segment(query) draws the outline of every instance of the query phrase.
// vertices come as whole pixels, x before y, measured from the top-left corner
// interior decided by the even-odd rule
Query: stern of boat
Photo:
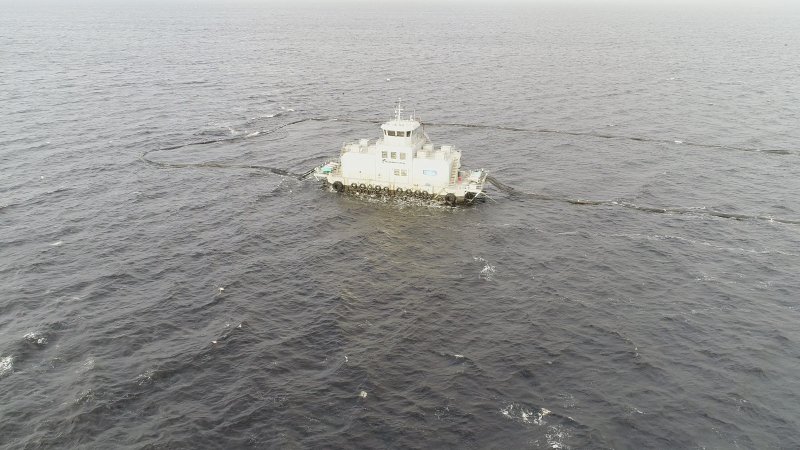
[[[484,189],[488,172],[483,169],[479,169],[475,170],[470,170],[461,172],[459,179],[461,180],[463,195],[458,195],[459,198],[463,198],[464,203],[470,203],[483,196]]]
[[[331,182],[332,177],[339,174],[340,170],[340,163],[335,161],[331,161],[317,167],[313,170],[312,175],[316,180],[322,181]]]

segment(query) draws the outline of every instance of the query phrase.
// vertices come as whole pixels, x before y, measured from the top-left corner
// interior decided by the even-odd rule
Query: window
[[[391,159],[397,159],[397,152],[391,152]]]
[[[406,153],[402,152],[400,152],[399,155],[399,159],[401,160],[405,160],[406,158]]]
[[[405,134],[406,137],[410,137],[411,135],[411,131],[406,131]]]
[[[403,176],[407,176],[407,171],[405,169],[401,169],[400,171],[400,175]]]
[[[396,136],[395,131],[391,130],[387,131],[388,136]]]
[[[387,158],[387,151],[382,151],[381,154],[382,158],[385,159]]]
[[[400,176],[400,170],[398,169],[394,169],[394,175],[396,176]]]

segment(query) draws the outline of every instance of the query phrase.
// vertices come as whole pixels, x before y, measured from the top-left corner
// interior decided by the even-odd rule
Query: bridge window
[[[397,152],[391,152],[391,159],[397,159]]]
[[[401,160],[405,160],[406,158],[406,153],[402,152],[400,152],[399,155],[399,159]]]
[[[382,153],[381,154],[383,159],[386,159],[387,157],[387,153],[386,151],[382,151]]]

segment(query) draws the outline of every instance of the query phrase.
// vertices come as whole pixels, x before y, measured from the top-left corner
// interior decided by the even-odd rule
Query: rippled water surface
[[[574,3],[569,6],[339,5],[182,4],[49,6],[7,2],[0,20],[0,446],[72,448],[797,448],[800,444],[800,277],[800,65],[800,12],[796,6],[622,6]],[[461,147],[466,166],[487,168],[497,181],[485,202],[469,208],[430,207],[337,195],[315,183],[248,164],[301,173],[335,155],[343,141],[378,135],[376,122],[389,116],[398,96],[423,119],[432,140]],[[139,158],[144,151],[219,140],[147,154],[151,165]]]

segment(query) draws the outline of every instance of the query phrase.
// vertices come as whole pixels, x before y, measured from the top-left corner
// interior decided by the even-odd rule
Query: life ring
[[[456,204],[456,197],[453,193],[449,193],[445,195],[444,200],[446,205],[455,206]]]
[[[337,192],[343,192],[345,188],[342,182],[340,181],[335,181],[333,184],[333,189]]]

